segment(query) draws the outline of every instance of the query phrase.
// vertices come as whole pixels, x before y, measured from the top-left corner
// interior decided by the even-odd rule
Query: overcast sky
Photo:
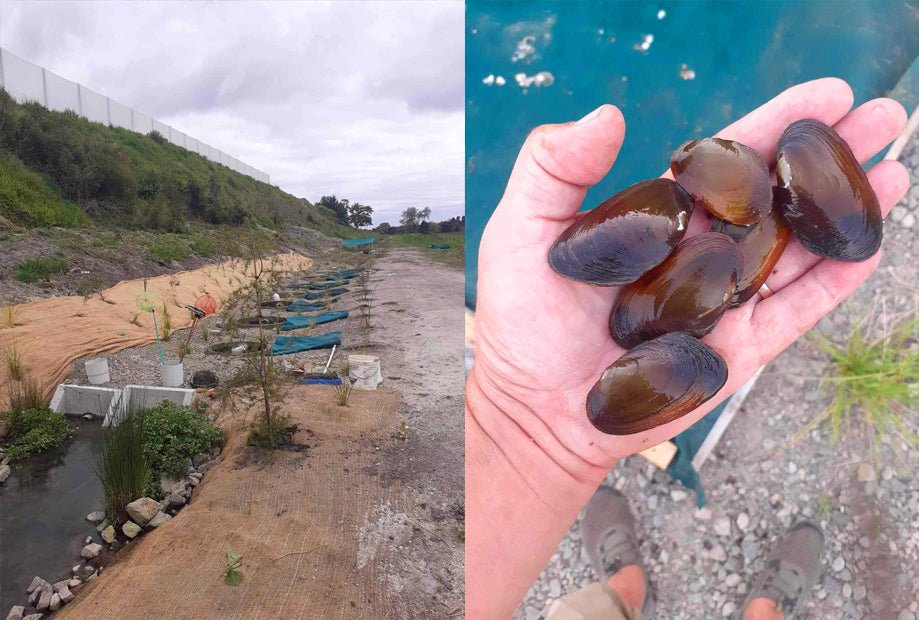
[[[435,221],[464,213],[464,6],[462,2],[377,3],[91,2],[0,2],[0,44],[11,52],[161,120],[270,174],[273,185],[314,202],[327,193],[374,206],[374,224],[385,221],[396,223],[403,208],[430,206]]]

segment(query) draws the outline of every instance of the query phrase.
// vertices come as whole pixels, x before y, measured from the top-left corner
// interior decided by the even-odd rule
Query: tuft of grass
[[[3,362],[7,369],[9,379],[13,381],[21,381],[23,378],[25,369],[22,357],[17,347],[13,344],[4,354]]]
[[[187,342],[180,342],[177,347],[177,354],[180,361],[183,361],[186,356],[192,352],[192,346]]]
[[[25,410],[41,408],[47,406],[48,403],[43,396],[37,384],[30,377],[24,377],[18,381],[8,383],[9,403],[10,413],[14,415]]]
[[[104,445],[94,463],[94,469],[104,489],[107,516],[113,521],[122,512],[127,504],[144,495],[145,490],[151,477],[151,469],[144,448],[145,413],[141,411],[129,413],[121,419],[119,423],[108,428],[105,434]]]
[[[240,570],[242,563],[242,555],[231,548],[228,548],[226,553],[227,557],[226,564],[226,568],[224,572],[224,581],[226,585],[235,586],[239,585],[243,580],[243,575]]]
[[[287,416],[275,411],[272,416],[270,425],[266,420],[264,415],[260,416],[253,422],[247,442],[250,446],[266,450],[272,450],[292,443],[296,428]]]
[[[162,332],[161,337],[163,342],[169,341],[172,334],[172,329],[171,316],[166,302],[163,302],[163,310],[161,318],[162,324]]]
[[[61,256],[50,256],[26,260],[19,265],[13,274],[15,279],[21,282],[29,284],[35,283],[41,280],[46,280],[51,276],[66,271],[68,265],[66,260]]]
[[[338,406],[348,407],[353,387],[347,377],[342,377],[342,384],[335,386],[335,393]]]
[[[151,260],[162,263],[168,263],[174,261],[181,261],[188,257],[190,250],[187,244],[179,236],[167,236],[151,243],[147,247],[147,257]]]
[[[882,336],[872,339],[865,334],[861,325],[855,326],[845,344],[839,345],[823,338],[816,340],[816,346],[831,358],[832,370],[821,381],[822,386],[833,394],[831,404],[797,434],[801,437],[825,422],[831,426],[833,442],[838,440],[843,429],[859,423],[873,430],[877,438],[889,432],[897,433],[913,446],[919,446],[916,435],[907,423],[907,418],[915,422],[919,400],[919,318],[899,323]]]
[[[17,323],[18,313],[18,307],[14,305],[8,305],[0,309],[0,319],[6,327],[15,327]]]

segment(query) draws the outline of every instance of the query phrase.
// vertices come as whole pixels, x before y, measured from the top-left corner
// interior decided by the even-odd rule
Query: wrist
[[[528,406],[495,387],[487,376],[477,373],[474,368],[467,381],[465,422],[466,446],[466,611],[469,618],[510,618],[582,508],[587,503],[608,470],[569,456],[564,466],[558,462],[566,460],[547,453],[534,437],[545,426]]]

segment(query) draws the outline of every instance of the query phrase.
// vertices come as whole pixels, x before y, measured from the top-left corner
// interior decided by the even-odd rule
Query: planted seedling
[[[238,586],[243,580],[243,575],[240,570],[242,561],[242,556],[231,548],[227,548],[226,557],[227,565],[224,574],[224,581],[226,585],[233,586]]]

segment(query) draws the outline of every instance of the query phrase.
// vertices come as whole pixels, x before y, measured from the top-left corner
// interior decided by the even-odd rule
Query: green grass
[[[143,411],[131,412],[116,425],[110,427],[106,430],[103,448],[94,463],[95,472],[103,487],[108,518],[114,520],[127,504],[143,496],[147,487],[151,480],[151,468],[144,446],[145,415]]]
[[[50,256],[26,260],[18,266],[13,275],[16,280],[25,283],[33,283],[47,279],[51,276],[66,271],[68,265],[66,259],[61,256]]]
[[[822,424],[829,424],[834,442],[838,440],[843,430],[857,423],[873,430],[876,438],[886,433],[897,433],[912,446],[919,445],[913,429],[916,422],[919,403],[919,352],[915,345],[919,338],[919,318],[899,323],[883,336],[873,339],[866,336],[861,325],[855,327],[843,346],[821,338],[816,339],[816,346],[831,358],[831,371],[822,380],[822,385],[832,396],[831,404],[799,433],[799,437]]]
[[[84,226],[90,223],[172,232],[185,232],[190,221],[235,227],[254,223],[276,230],[290,224],[313,228],[329,236],[352,237],[358,231],[338,223],[333,212],[242,174],[165,141],[124,129],[91,122],[70,112],[56,112],[35,104],[19,104],[0,88],[0,215],[23,226]]]
[[[464,232],[452,232],[450,233],[436,233],[432,234],[408,233],[393,235],[382,235],[377,239],[381,239],[388,245],[417,248],[433,259],[455,266],[460,266],[464,265],[465,237]],[[431,249],[430,245],[440,245],[443,244],[451,245],[448,250],[439,250]]]
[[[0,150],[0,215],[16,224],[29,227],[46,226],[81,227],[89,224],[89,219],[74,202],[63,199],[59,193],[38,174],[28,168],[14,154]]]
[[[174,261],[182,261],[189,255],[191,251],[185,240],[175,235],[171,235],[151,242],[147,246],[147,250],[146,254],[148,259],[163,263],[168,263]]]

